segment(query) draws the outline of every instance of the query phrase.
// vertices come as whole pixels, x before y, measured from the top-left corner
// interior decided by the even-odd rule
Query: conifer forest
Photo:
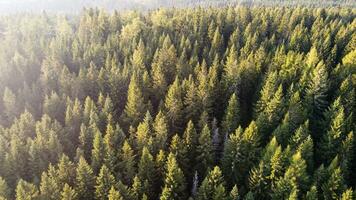
[[[0,15],[0,200],[319,200],[356,200],[356,194],[356,6],[352,0],[348,6],[330,6],[246,5],[165,7],[143,10],[110,11],[98,8],[83,8],[79,13],[25,12]]]

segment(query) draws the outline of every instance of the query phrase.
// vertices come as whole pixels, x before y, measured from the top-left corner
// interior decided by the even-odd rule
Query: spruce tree
[[[166,173],[163,190],[161,195],[160,198],[162,200],[181,200],[186,199],[186,186],[185,179],[184,175],[182,171],[179,167],[176,158],[174,154],[170,153],[167,160],[166,165]]]
[[[311,78],[310,83],[306,92],[306,100],[308,104],[308,109],[312,132],[313,134],[312,136],[318,141],[320,138],[319,134],[322,130],[322,126],[320,123],[323,118],[323,113],[328,105],[328,96],[327,92],[329,91],[329,78],[327,70],[325,65],[323,62],[319,62],[319,64],[313,69]]]
[[[228,103],[228,107],[226,109],[224,119],[222,123],[223,128],[225,133],[229,134],[237,128],[239,124],[240,120],[239,121],[240,115],[240,107],[236,94],[234,94],[236,93],[232,94]]]
[[[21,179],[20,179],[17,185],[16,190],[16,200],[35,200],[40,199],[40,196],[38,190],[36,186]]]
[[[136,141],[137,151],[140,152],[143,150],[144,146],[146,146],[152,149],[153,141],[153,137],[152,139],[153,132],[152,128],[153,122],[152,118],[149,112],[148,110],[143,121],[138,125],[136,135]]]
[[[8,185],[5,180],[1,177],[0,178],[0,198],[9,199],[10,199],[11,191]]]
[[[115,190],[114,186],[112,186],[109,192],[107,199],[110,200],[121,200],[125,199],[121,196],[120,192],[119,192],[116,190]]]
[[[62,189],[58,184],[54,177],[49,176],[46,172],[43,172],[41,178],[41,183],[40,188],[41,198],[51,200],[59,199],[60,198],[61,190]]]
[[[62,192],[61,193],[61,200],[76,200],[77,198],[77,194],[75,190],[71,188],[68,184],[65,184]]]
[[[78,194],[78,199],[86,199],[90,200],[94,199],[94,195],[95,187],[94,189],[95,181],[95,177],[92,169],[90,166],[83,157],[80,157],[76,172],[76,178],[75,189]]]
[[[91,157],[92,161],[91,165],[93,170],[95,174],[98,173],[104,160],[105,156],[105,151],[103,143],[102,133],[98,130],[96,130],[93,143],[93,147]]]
[[[201,177],[205,177],[208,168],[212,167],[214,161],[213,157],[213,149],[211,136],[211,132],[208,126],[206,124],[200,134],[198,141],[197,152],[196,161],[197,165],[197,169]]]
[[[131,125],[136,126],[140,120],[145,115],[143,114],[147,111],[147,107],[144,101],[142,90],[141,88],[139,76],[135,73],[131,76],[130,82],[127,93],[127,101],[124,112],[125,114],[124,119],[126,123],[130,123]]]
[[[108,195],[111,188],[116,185],[115,178],[110,172],[110,171],[104,164],[101,168],[97,178],[96,177],[95,195],[96,199],[104,199],[102,200],[108,199]]]
[[[202,200],[216,200],[220,199],[223,200],[227,199],[227,195],[225,189],[225,183],[220,168],[216,166],[209,173],[205,178],[200,187],[197,195],[197,199]]]
[[[130,184],[132,181],[135,175],[135,173],[136,167],[135,169],[136,164],[135,160],[135,156],[134,152],[129,143],[125,140],[119,156],[120,157],[120,161],[119,165],[122,172],[121,177],[122,175],[124,183]]]
[[[138,164],[138,172],[137,174],[139,178],[144,184],[144,193],[149,197],[153,198],[154,193],[153,192],[153,188],[155,181],[156,176],[155,165],[153,158],[149,151],[145,146],[142,151],[141,159],[140,160]]]
[[[189,121],[185,130],[183,134],[183,145],[184,145],[187,152],[186,157],[188,162],[184,165],[182,170],[184,171],[186,175],[190,177],[191,176],[193,175],[191,170],[189,170],[189,165],[195,166],[195,159],[197,155],[197,151],[198,137],[196,130],[192,121]]]
[[[154,137],[155,137],[153,141],[154,143],[154,151],[152,152],[158,153],[159,150],[163,150],[166,149],[167,144],[166,144],[168,139],[170,136],[168,131],[168,127],[167,120],[163,112],[161,111],[156,115],[153,126],[154,133]]]
[[[181,87],[179,81],[178,77],[177,76],[175,80],[173,83],[170,87],[166,96],[165,101],[165,107],[167,111],[167,118],[169,121],[171,129],[172,132],[176,132],[181,130],[182,123],[183,109],[183,104]]]

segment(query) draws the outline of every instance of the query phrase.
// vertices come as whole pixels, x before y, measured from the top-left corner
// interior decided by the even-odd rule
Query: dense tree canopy
[[[356,71],[356,10],[352,8],[262,7],[225,6],[209,7],[159,9],[146,12],[108,12],[96,9],[85,9],[80,15],[24,14],[0,16],[0,199],[34,200],[39,199],[133,200],[152,199],[183,200],[187,199],[208,200],[265,199],[355,199],[356,179],[355,101]]]

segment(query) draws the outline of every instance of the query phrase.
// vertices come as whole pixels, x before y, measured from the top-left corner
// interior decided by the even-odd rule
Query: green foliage
[[[215,167],[210,171],[202,183],[200,187],[197,195],[199,200],[216,200],[220,199],[223,200],[227,199],[227,195],[225,189],[225,183],[222,176],[222,173],[219,167]]]
[[[117,192],[113,186],[112,186],[109,192],[108,198],[106,199],[111,200],[123,200],[123,198],[118,191]]]
[[[185,191],[186,189],[186,185],[184,175],[182,171],[179,167],[175,156],[171,153],[170,153],[167,160],[166,165],[166,173],[165,177],[164,186],[160,199],[165,200],[171,199],[176,200],[185,199],[186,195]]]
[[[116,184],[115,179],[115,178],[110,172],[108,168],[104,165],[103,165],[100,170],[100,171],[96,180],[95,193],[96,200],[97,199],[108,199],[107,194],[109,194],[110,189]]]
[[[35,200],[40,199],[39,193],[37,188],[36,186],[21,179],[18,183],[16,189],[16,200]]]
[[[95,177],[92,169],[90,166],[83,157],[81,157],[78,164],[76,172],[76,177],[75,190],[77,191],[78,195],[78,199],[92,199],[94,198],[94,194],[95,188],[94,189],[95,181]]]
[[[254,1],[252,6],[228,5],[221,1],[177,1],[178,8],[138,11],[151,0],[137,4],[137,11],[129,12],[108,11],[91,8],[84,9],[82,13],[63,16],[56,14],[15,14],[0,17],[0,199],[118,199],[122,200],[161,199],[232,199],[353,199],[354,195],[356,156],[355,123],[355,10],[350,0],[342,0],[347,7],[336,7],[341,1],[325,2],[321,7],[318,0],[309,3],[289,1]],[[156,1],[166,6],[170,2]],[[189,8],[180,8],[188,5],[196,5]]]
[[[77,198],[77,196],[76,191],[67,184],[65,184],[62,192],[61,193],[61,200],[76,200]]]

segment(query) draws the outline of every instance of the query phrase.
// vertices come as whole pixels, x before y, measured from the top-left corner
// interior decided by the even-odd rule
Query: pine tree
[[[214,97],[211,91],[210,90],[211,86],[210,85],[211,77],[209,77],[207,65],[207,64],[204,59],[199,67],[198,65],[197,68],[197,78],[198,82],[197,85],[198,89],[198,93],[199,101],[201,102],[202,108],[205,111],[209,114],[212,114],[213,110],[213,97]]]
[[[167,89],[167,85],[171,84],[173,82],[175,75],[177,59],[176,50],[171,40],[168,35],[164,38],[162,48],[156,51],[154,58],[152,62],[152,69],[151,74],[153,81],[153,87],[155,96],[158,101],[161,97],[161,96],[165,95]]]
[[[353,191],[350,187],[350,189],[348,189],[343,193],[341,198],[339,199],[342,200],[353,200],[355,195],[354,196]]]
[[[108,199],[108,195],[111,188],[116,185],[115,178],[110,172],[108,168],[104,165],[103,165],[100,170],[100,172],[96,180],[95,193],[96,200],[97,199],[101,199],[103,200]]]
[[[203,110],[201,103],[199,99],[198,93],[198,89],[192,76],[189,76],[189,78],[187,82],[187,90],[184,97],[184,104],[185,108],[184,109],[184,113],[186,117],[186,121],[191,120],[194,122],[197,122],[201,111]]]
[[[307,188],[309,181],[309,177],[306,170],[306,164],[305,160],[301,157],[301,154],[302,153],[298,152],[292,156],[291,164],[286,171],[283,178],[277,181],[276,187],[274,189],[273,187],[273,192],[272,199],[276,199],[289,197],[293,192],[299,192],[295,195],[299,196],[301,192],[302,193],[306,192],[308,188]]]
[[[258,134],[256,123],[253,120],[243,133],[241,126],[236,130],[235,134],[231,134],[225,145],[222,161],[223,172],[226,178],[228,184],[232,186],[232,184],[238,183],[242,185],[247,177],[247,174],[258,158],[259,135]]]
[[[261,161],[258,167],[253,168],[250,172],[249,181],[249,187],[251,192],[253,192],[257,199],[264,199],[269,197],[268,194],[270,194],[269,188],[270,184],[268,177],[268,170],[267,168],[268,164]]]
[[[145,53],[145,46],[141,38],[137,46],[132,55],[131,62],[133,66],[133,69],[140,70],[145,70],[146,66]]]
[[[124,112],[125,112],[125,123],[129,123],[135,127],[142,118],[144,114],[147,110],[147,107],[144,101],[144,100],[139,77],[138,77],[135,72],[131,77],[130,83],[129,86],[127,93],[127,101]]]
[[[57,176],[57,181],[62,188],[66,183],[70,185],[74,185],[75,181],[75,172],[76,168],[74,163],[69,159],[69,157],[63,154],[57,166],[57,172],[58,178]]]
[[[90,166],[83,157],[80,157],[76,172],[76,178],[75,189],[78,194],[78,199],[86,199],[90,200],[94,199],[94,193],[95,189],[94,187],[95,183],[95,179],[93,171],[91,167]]]
[[[312,186],[308,192],[306,194],[306,200],[313,200],[318,198],[318,192],[316,187],[314,186]]]
[[[160,150],[156,156],[155,162],[156,172],[157,172],[156,177],[155,191],[160,191],[164,181],[165,169],[166,157],[166,153],[162,150]]]
[[[17,185],[16,190],[16,200],[36,200],[40,199],[39,193],[37,188],[36,186],[21,179],[20,179]]]
[[[273,129],[277,126],[283,115],[284,109],[285,108],[284,103],[283,90],[282,85],[279,85],[279,86],[272,98],[267,101],[266,106],[264,110],[259,116],[257,119],[257,122],[260,134],[262,136],[261,141],[266,141],[269,136],[269,135]]]
[[[235,92],[237,91],[237,87],[239,76],[237,53],[237,51],[235,45],[233,44],[227,51],[229,52],[226,58],[226,61],[224,67],[224,76],[223,80],[225,81],[225,86],[228,92]]]
[[[2,198],[6,199],[10,199],[11,191],[8,185],[5,180],[1,177],[0,178],[0,199]]]
[[[168,132],[168,126],[166,118],[163,112],[161,111],[156,115],[153,126],[155,139],[153,140],[154,144],[154,151],[152,151],[156,153],[160,150],[162,150],[166,149],[166,143],[169,137]]]
[[[104,160],[105,152],[104,146],[103,143],[102,133],[98,130],[96,130],[93,143],[92,155],[91,157],[92,161],[91,165],[93,170],[95,174],[98,173]]]
[[[73,105],[67,105],[66,113],[65,114],[65,128],[68,133],[66,135],[67,142],[72,144],[74,146],[69,146],[67,152],[71,152],[70,156],[71,155],[74,155],[74,152],[69,151],[79,144],[79,134],[81,130],[82,112],[82,106],[79,101],[80,100],[76,99]]]
[[[110,170],[113,174],[117,169],[118,165],[118,150],[120,149],[125,136],[120,127],[117,125],[115,129],[114,128],[111,124],[108,124],[106,129],[106,133],[104,137],[104,142],[103,140],[105,152],[105,156],[104,160],[106,165]]]
[[[68,184],[65,184],[62,192],[61,193],[61,200],[75,200],[77,199],[77,195],[75,190],[71,188]]]
[[[191,170],[189,170],[189,165],[194,166],[195,164],[195,159],[197,155],[197,151],[198,137],[196,130],[192,121],[189,121],[185,130],[183,134],[183,145],[184,145],[187,152],[186,157],[188,162],[181,166],[184,173],[189,177],[190,177],[193,175],[193,171]]]
[[[236,93],[232,94],[228,103],[228,107],[226,109],[224,119],[222,123],[223,128],[225,133],[229,134],[230,133],[235,130],[238,127],[240,120],[239,121],[240,115],[239,117],[240,113],[239,103],[236,94],[234,94]]]
[[[213,170],[211,170],[202,183],[200,187],[197,195],[199,200],[216,200],[220,199],[222,200],[227,199],[227,195],[225,189],[225,183],[223,179],[222,173],[219,167],[215,166]]]
[[[309,106],[308,108],[311,125],[312,134],[314,132],[313,138],[320,139],[317,133],[321,133],[321,127],[320,120],[323,119],[323,113],[327,107],[328,103],[327,98],[328,98],[327,93],[329,90],[329,84],[328,73],[326,67],[322,61],[312,70],[312,75],[309,86],[306,93],[306,99]]]
[[[338,199],[342,194],[345,189],[346,189],[345,186],[341,170],[340,168],[337,168],[331,172],[331,175],[327,182],[322,185],[322,190],[324,199]]]
[[[153,120],[148,110],[143,121],[138,125],[136,135],[136,143],[138,152],[141,152],[145,145],[151,149],[153,144],[153,137],[152,139],[153,132],[152,128]]]
[[[147,197],[153,198],[154,193],[153,192],[153,188],[155,181],[155,175],[156,173],[155,168],[155,164],[152,156],[149,151],[145,146],[142,151],[141,159],[140,160],[138,164],[138,176],[141,181],[145,183],[144,188],[144,193],[149,196]]]
[[[181,129],[182,124],[183,108],[183,104],[181,87],[180,86],[178,77],[177,76],[174,82],[170,87],[166,96],[165,103],[165,107],[167,111],[167,117],[170,123],[170,126],[172,130],[172,132],[179,132]]]
[[[236,185],[235,184],[231,191],[229,197],[230,200],[236,200],[240,199],[240,197],[238,189]]]
[[[116,191],[114,187],[115,186],[112,186],[109,192],[109,194],[107,198],[109,200],[121,200],[125,199],[121,196],[120,192]]]
[[[18,113],[19,108],[17,104],[16,95],[10,89],[6,87],[3,94],[4,95],[2,100],[4,107],[4,115],[6,120],[6,124],[10,124],[17,115]]]
[[[174,154],[170,153],[167,160],[166,167],[166,177],[164,183],[164,187],[162,193],[160,197],[161,200],[181,200],[186,199],[186,186],[185,179],[184,175],[182,171],[178,166],[178,164],[176,158]]]
[[[208,168],[209,169],[213,164],[213,149],[211,137],[211,132],[208,126],[206,124],[200,134],[198,142],[197,151],[196,161],[197,165],[197,169],[200,175],[200,176],[205,177]]]
[[[134,179],[133,178],[133,183],[131,188],[131,192],[135,200],[139,200],[142,195],[144,191],[143,190],[143,186],[141,180],[136,175]]]
[[[50,176],[45,172],[43,172],[41,178],[41,183],[40,188],[41,198],[51,200],[55,200],[60,198],[61,190],[62,189],[58,184],[55,179]]]
[[[119,165],[122,172],[123,181],[128,184],[132,181],[135,175],[135,170],[136,170],[135,166],[136,164],[135,159],[135,155],[133,150],[127,141],[125,139],[125,141],[121,150],[120,155],[120,161]]]
[[[340,98],[338,98],[334,103],[331,109],[330,114],[331,121],[330,123],[330,127],[326,134],[324,134],[322,139],[321,140],[319,149],[320,151],[319,156],[322,156],[321,157],[325,163],[330,163],[331,159],[335,157],[338,152],[342,142],[346,135],[346,128],[344,108],[340,103]]]

